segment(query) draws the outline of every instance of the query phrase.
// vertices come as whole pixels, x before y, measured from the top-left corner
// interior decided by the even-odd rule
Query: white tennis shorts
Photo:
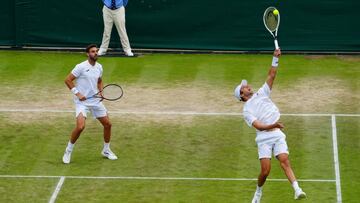
[[[81,112],[85,118],[86,116],[87,118],[87,113],[91,112],[94,118],[99,118],[107,116],[107,110],[103,104],[104,103],[100,102],[96,104],[89,106],[91,105],[85,105],[81,102],[77,102],[75,103],[76,109],[76,117],[78,117]]]
[[[264,142],[258,143],[258,153],[259,159],[267,158],[271,159],[273,153],[274,157],[276,157],[280,154],[286,153],[284,154],[289,154],[288,148],[285,137],[280,137],[282,138],[266,141],[268,142]]]

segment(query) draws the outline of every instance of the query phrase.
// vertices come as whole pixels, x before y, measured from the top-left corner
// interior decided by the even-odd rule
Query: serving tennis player
[[[281,52],[279,48],[274,51],[272,64],[268,74],[267,80],[264,84],[258,91],[254,93],[252,88],[244,79],[235,89],[234,95],[238,99],[244,102],[243,113],[245,121],[250,127],[254,127],[256,130],[256,141],[258,148],[258,156],[260,161],[261,169],[260,175],[258,177],[257,189],[256,190],[253,198],[252,203],[260,203],[261,199],[263,186],[270,171],[272,154],[279,160],[280,164],[292,186],[295,192],[295,199],[301,199],[306,198],[306,195],[299,186],[293,171],[290,165],[288,148],[286,140],[286,136],[281,130],[285,126],[279,122],[280,116],[279,110],[270,98],[273,83],[277,73],[278,63]]]
[[[63,163],[69,164],[71,159],[71,154],[74,148],[74,145],[85,127],[85,121],[90,110],[94,117],[100,121],[104,128],[103,134],[104,138],[104,145],[101,154],[105,157],[111,160],[116,160],[117,156],[111,151],[110,146],[111,128],[112,124],[111,123],[105,107],[101,101],[101,98],[91,97],[103,89],[102,75],[103,71],[102,65],[97,62],[98,54],[98,48],[93,43],[86,48],[86,52],[89,59],[77,65],[65,79],[65,83],[74,95],[74,100],[76,108],[76,126],[73,130],[63,156]],[[74,85],[74,80],[76,81],[76,85]]]

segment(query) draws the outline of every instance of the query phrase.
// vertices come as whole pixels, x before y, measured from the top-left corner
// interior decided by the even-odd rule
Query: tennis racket
[[[278,49],[279,49],[279,47],[277,39],[277,35],[279,27],[280,21],[280,14],[279,12],[276,16],[273,12],[275,11],[273,10],[278,10],[274,7],[270,7],[266,9],[264,13],[263,20],[265,26],[268,31],[270,32],[274,39],[275,48]]]
[[[115,101],[120,99],[123,95],[123,90],[120,85],[114,84],[109,84],[105,86],[104,86],[102,90],[90,97],[85,98],[87,99],[94,98],[101,98],[102,101],[104,99],[110,101]]]

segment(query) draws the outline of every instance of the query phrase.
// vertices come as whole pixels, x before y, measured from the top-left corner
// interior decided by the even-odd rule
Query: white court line
[[[55,203],[57,197],[59,192],[60,192],[62,186],[65,180],[65,176],[61,176],[59,181],[49,201],[49,203]]]
[[[337,201],[339,203],[343,202],[342,201],[341,187],[340,176],[339,162],[338,153],[337,135],[336,120],[336,116],[334,115],[331,116],[332,126],[332,130],[333,146],[334,160],[334,164],[336,180]]]
[[[242,113],[220,112],[205,112],[185,111],[109,111],[109,113],[116,114],[124,114],[145,115],[194,115],[215,116],[240,116],[244,115]],[[74,113],[74,110],[56,109],[10,109],[0,108],[0,112],[29,112],[50,113]],[[348,117],[360,117],[360,114],[346,114],[338,113],[340,114],[320,113],[283,113],[280,115],[287,116],[297,116],[308,117],[312,116],[317,117],[325,117],[335,115],[335,116]]]
[[[257,181],[257,178],[212,178],[190,177],[153,177],[131,176],[47,176],[25,175],[0,175],[0,178],[51,178],[84,179],[111,179],[132,180],[184,180],[205,181]],[[334,182],[337,180],[327,179],[298,179],[299,182]],[[289,180],[285,179],[267,179],[267,181],[282,182],[286,182]]]

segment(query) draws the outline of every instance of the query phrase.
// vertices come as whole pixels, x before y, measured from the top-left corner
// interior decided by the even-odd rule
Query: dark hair
[[[90,49],[96,47],[97,49],[97,45],[95,44],[91,44],[87,46],[86,49],[86,53],[89,53]]]

